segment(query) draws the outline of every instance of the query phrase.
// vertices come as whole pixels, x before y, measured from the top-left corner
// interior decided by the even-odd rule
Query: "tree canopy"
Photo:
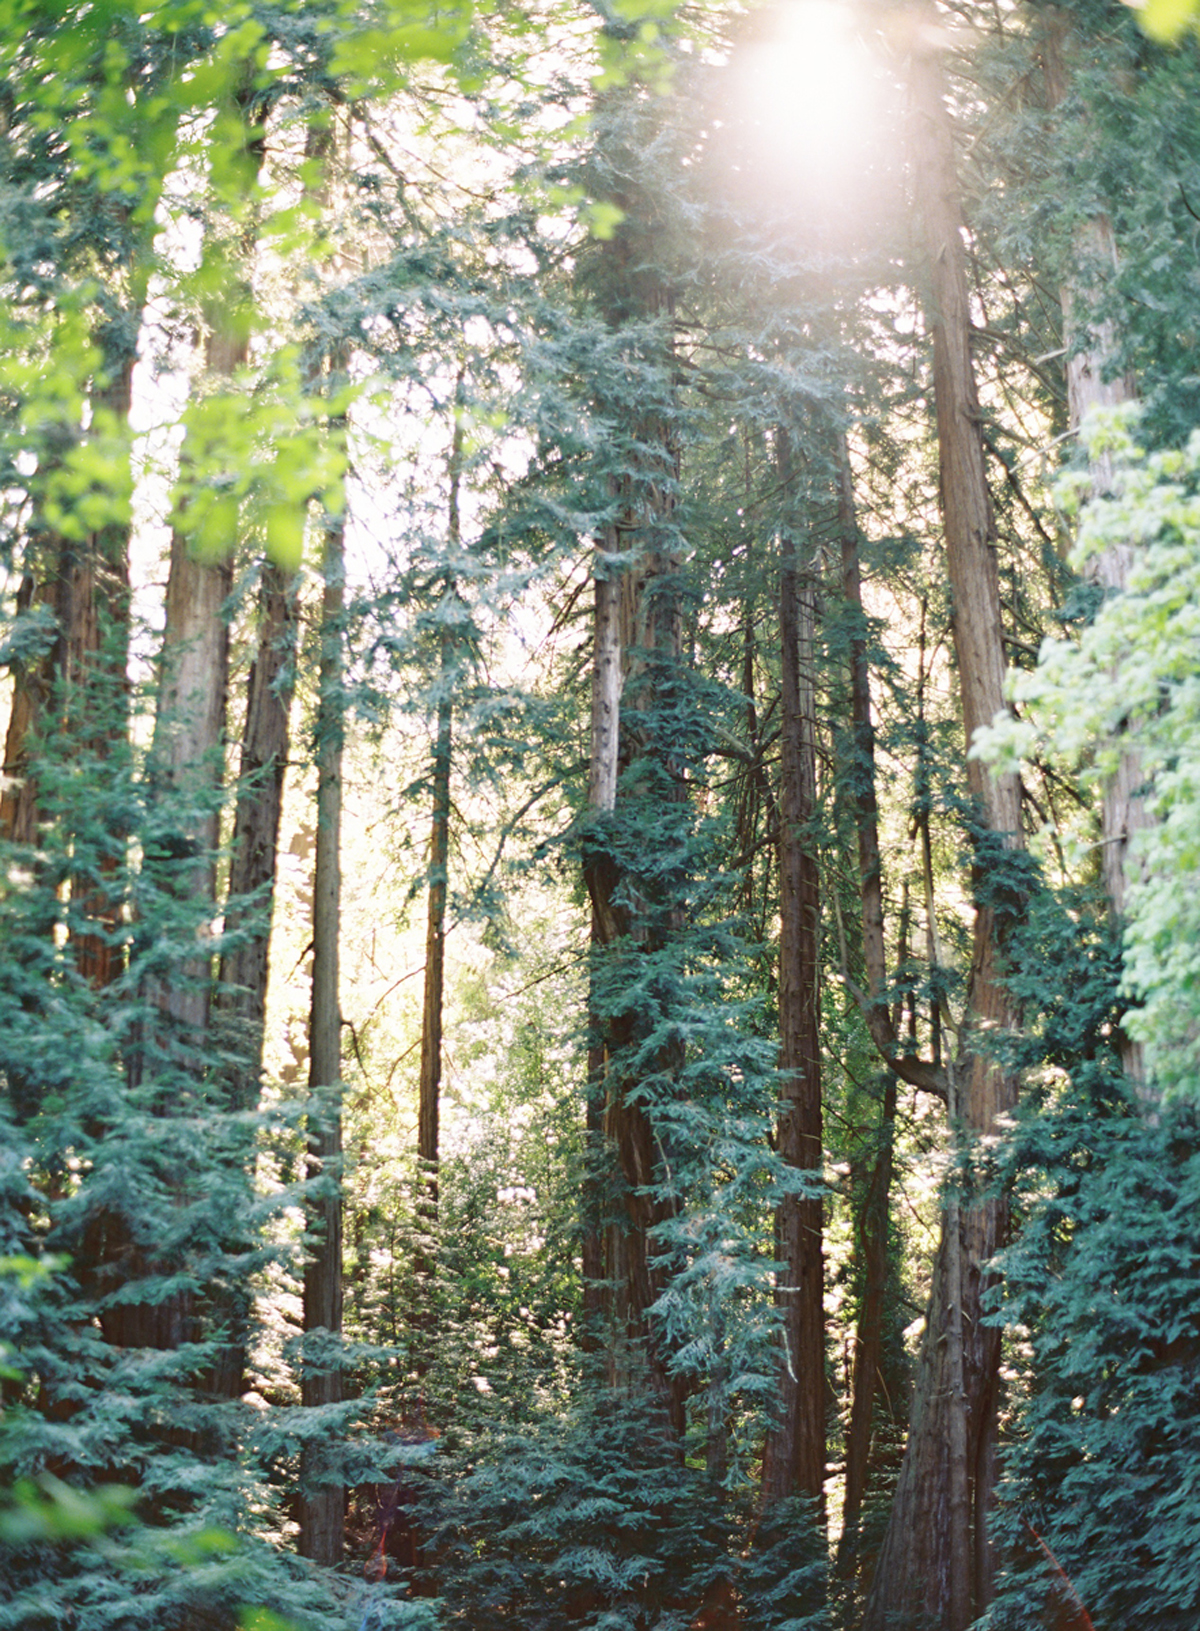
[[[899,6],[876,0],[467,4],[13,2],[0,29],[0,716],[0,1626],[30,1631],[450,1631],[953,1631],[1197,1624],[1196,1108],[1200,375],[1195,368],[1200,79],[1195,8],[1170,0]]]

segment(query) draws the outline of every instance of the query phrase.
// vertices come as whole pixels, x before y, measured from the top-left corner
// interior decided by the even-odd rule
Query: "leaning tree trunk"
[[[999,1331],[984,1323],[985,1266],[1005,1240],[1008,1207],[1002,1198],[976,1196],[955,1174],[948,1185],[905,1457],[864,1620],[864,1631],[879,1631],[904,1617],[948,1631],[961,1631],[992,1596],[994,1565],[988,1526],[996,1475],[995,1441],[999,1372]],[[970,344],[970,320],[961,215],[952,141],[931,30],[929,39],[918,39],[912,62],[914,182],[924,241],[947,569],[953,604],[953,631],[966,743],[1003,708],[1004,659],[994,533]],[[951,1127],[968,1141],[991,1134],[1016,1102],[1016,1079],[990,1058],[979,1037],[1011,1027],[1018,1017],[1003,982],[1000,917],[994,888],[976,904],[962,1055],[948,1073]],[[980,819],[1003,843],[1019,846],[1019,787],[1015,777],[993,779],[972,759],[967,774]]]
[[[331,525],[326,534],[317,725],[317,821],[313,909],[313,954],[310,1033],[308,1173],[314,1189],[306,1208],[307,1242],[303,1290],[304,1353],[301,1376],[302,1405],[313,1410],[341,1402],[343,1395],[341,1345],[343,1300],[342,1265],[342,1217],[341,1020],[339,991],[340,875],[340,829],[342,816],[344,548],[340,525]],[[329,1460],[329,1432],[302,1452],[299,1514],[301,1555],[328,1567],[340,1562],[344,1545],[345,1490]]]
[[[791,1168],[819,1177],[823,1158],[820,1052],[820,907],[819,866],[813,827],[816,801],[816,717],[812,666],[815,631],[815,593],[811,579],[800,574],[791,514],[794,473],[789,434],[779,429],[777,464],[786,515],[780,536],[779,619],[781,663],[781,744],[779,858],[780,926],[778,1006],[781,1041],[782,1108],[777,1131],[777,1152]],[[761,1488],[764,1507],[799,1492],[813,1500],[824,1518],[825,1420],[823,1205],[819,1194],[790,1194],[776,1212],[777,1300],[781,1313],[783,1352],[778,1372],[778,1416],[766,1435]]]

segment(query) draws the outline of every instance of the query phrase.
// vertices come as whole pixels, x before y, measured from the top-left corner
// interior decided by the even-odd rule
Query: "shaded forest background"
[[[0,350],[3,782],[0,786],[0,1626],[73,1631],[500,1628],[1192,1631],[1200,1621],[1200,1137],[1194,1095],[1200,1063],[1200,59],[1186,5],[869,3],[464,5],[10,0],[0,32]]]

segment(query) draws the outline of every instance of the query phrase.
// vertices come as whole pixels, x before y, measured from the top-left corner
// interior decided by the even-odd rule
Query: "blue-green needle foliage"
[[[427,1520],[444,1573],[446,1626],[513,1625],[523,1631],[651,1631],[685,1631],[705,1605],[737,1595],[752,1631],[825,1631],[821,1605],[826,1567],[807,1512],[788,1504],[759,1526],[750,1504],[731,1500],[694,1465],[677,1459],[659,1408],[644,1399],[584,1386],[574,1407],[508,1432],[492,1427],[483,1456],[481,1443],[454,1446],[460,1470],[453,1483],[429,1487]]]
[[[1200,1495],[1200,1319],[1196,1295],[1200,1272],[1200,1133],[1193,1106],[1171,1107],[1152,1123],[1119,1100],[1105,1108],[1069,1092],[1054,1109],[1019,1130],[1016,1149],[1028,1163],[1022,1187],[1033,1203],[1019,1242],[1004,1255],[1006,1315],[1022,1375],[999,1522],[1010,1562],[989,1624],[999,1631],[1025,1631],[1059,1593],[1036,1537],[1052,1549],[1097,1626],[1137,1625],[1140,1631],[1186,1631],[1200,1615],[1200,1570],[1195,1549],[1195,1516]]]

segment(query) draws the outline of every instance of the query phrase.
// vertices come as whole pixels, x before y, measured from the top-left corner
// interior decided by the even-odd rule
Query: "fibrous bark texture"
[[[309,1087],[314,1103],[308,1134],[308,1172],[319,1185],[307,1208],[309,1244],[304,1271],[303,1318],[306,1346],[301,1378],[302,1405],[314,1409],[339,1403],[344,1395],[340,1350],[343,1304],[342,1261],[343,1218],[341,1192],[342,1125],[340,1103],[341,1061],[339,974],[340,901],[341,897],[340,836],[342,809],[343,706],[342,696],[343,544],[339,529],[327,531],[321,623],[320,695],[317,726],[317,823],[313,907],[313,952]],[[327,1446],[310,1447],[302,1454],[299,1549],[302,1556],[330,1567],[340,1561],[344,1544],[345,1490],[327,1463]]]
[[[432,761],[426,940],[418,1106],[418,1155],[421,1165],[422,1193],[419,1208],[421,1227],[428,1241],[418,1250],[416,1268],[422,1305],[417,1322],[428,1331],[432,1329],[434,1303],[430,1283],[436,1267],[439,1192],[438,1187],[440,1087],[442,1072],[444,973],[450,835],[453,710],[453,687],[456,675],[457,618],[461,604],[453,575],[447,572],[439,615],[436,727]],[[464,442],[461,416],[455,421],[448,464],[449,493],[447,538],[451,554],[456,554],[461,544],[460,499]],[[460,396],[463,376],[460,370],[458,386]]]
[[[843,603],[852,621],[849,642],[851,724],[843,769],[856,830],[867,1002],[872,1031],[886,1038],[889,1053],[899,1052],[895,1021],[888,1007],[882,864],[878,828],[874,731],[871,713],[870,676],[860,569],[860,543],[849,451],[843,436],[838,446],[838,522]],[[861,1263],[862,1291],[854,1337],[850,1416],[845,1449],[845,1483],[839,1563],[844,1573],[857,1550],[859,1526],[867,1484],[877,1383],[882,1361],[884,1303],[889,1272],[888,1225],[897,1096],[897,1075],[888,1069],[881,1100],[878,1142],[857,1224],[856,1250]],[[907,926],[902,913],[900,962],[903,958]]]
[[[244,1111],[257,1104],[269,966],[270,930],[284,784],[289,744],[289,718],[294,682],[297,612],[296,579],[270,560],[263,564],[259,598],[259,643],[248,681],[225,921],[227,946],[220,963],[219,1006],[238,1031],[232,1040],[238,1063],[230,1094],[231,1107]]]
[[[777,1151],[787,1164],[819,1181],[823,1158],[820,1053],[820,905],[819,866],[813,825],[816,800],[816,717],[812,666],[815,629],[815,585],[800,570],[790,517],[780,533],[779,622],[781,665],[781,753],[779,857],[780,927],[778,1003],[781,1039],[782,1106],[777,1132]],[[762,1483],[764,1505],[800,1492],[824,1507],[825,1427],[823,1208],[819,1194],[790,1194],[776,1213],[777,1300],[781,1308],[784,1351],[779,1372],[779,1414],[766,1439]],[[777,463],[786,506],[794,483],[790,436],[779,430]]]
[[[664,279],[651,269],[654,250],[646,200],[637,191],[637,160],[620,132],[623,110],[611,103],[605,112],[601,137],[610,186],[625,218],[611,240],[601,246],[597,274],[601,304],[617,346],[627,344],[640,369],[652,358],[661,375],[658,403],[632,405],[606,382],[598,385],[628,453],[624,469],[609,475],[611,514],[597,541],[589,799],[593,818],[585,846],[584,871],[592,908],[592,974],[589,1120],[599,1160],[586,1265],[593,1271],[602,1264],[597,1302],[610,1382],[616,1388],[646,1388],[659,1398],[674,1429],[682,1428],[683,1385],[652,1326],[649,1311],[664,1287],[664,1270],[653,1262],[653,1232],[672,1210],[661,1194],[662,1152],[632,1059],[646,1021],[633,998],[626,1007],[616,995],[625,974],[632,985],[640,959],[660,953],[682,921],[668,882],[658,877],[648,891],[632,866],[622,772],[641,785],[639,795],[667,808],[687,799],[683,778],[658,719],[682,656],[682,620],[674,579],[678,566],[673,520],[679,465],[670,405],[672,300]],[[653,1074],[669,1079],[678,1061],[664,1056]]]
[[[995,1438],[999,1367],[999,1332],[983,1321],[986,1265],[1005,1240],[1008,1210],[1004,1199],[976,1197],[966,1176],[947,1192],[905,1457],[864,1620],[864,1631],[907,1623],[960,1631],[991,1599],[994,1565],[988,1526],[996,1475]],[[971,327],[961,214],[952,141],[932,26],[915,48],[911,69],[914,181],[925,246],[946,559],[953,606],[953,631],[966,742],[1003,707],[1004,656],[993,521],[980,431],[981,415],[970,350]],[[1001,920],[994,892],[977,899],[962,1045],[948,1084],[950,1114],[969,1151],[973,1139],[992,1133],[1016,1100],[1016,1081],[987,1054],[987,1034],[1011,1027],[1018,1016],[1003,983]],[[992,778],[972,759],[968,779],[982,824],[1010,846],[1020,843],[1020,798],[1016,777]]]

